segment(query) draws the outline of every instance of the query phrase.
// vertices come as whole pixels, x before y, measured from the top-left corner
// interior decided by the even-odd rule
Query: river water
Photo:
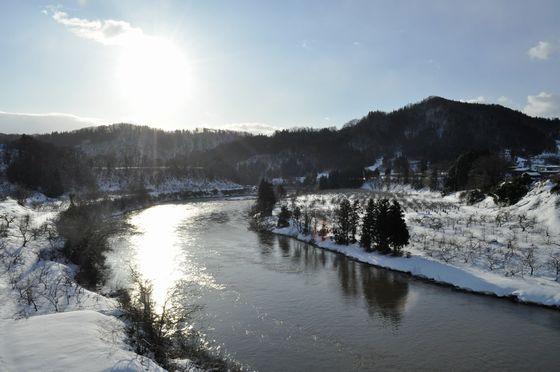
[[[162,303],[167,292],[178,279],[191,282],[192,301],[202,306],[194,318],[196,327],[202,329],[214,349],[226,354],[249,369],[265,371],[417,370],[558,370],[560,363],[560,311],[522,305],[489,297],[463,293],[360,263],[287,237],[256,233],[247,229],[246,211],[251,200],[225,200],[155,206],[132,214],[129,221],[138,228],[138,234],[120,239],[109,259],[115,273],[114,282],[126,281],[126,266],[135,265],[142,274],[153,282],[156,300]]]

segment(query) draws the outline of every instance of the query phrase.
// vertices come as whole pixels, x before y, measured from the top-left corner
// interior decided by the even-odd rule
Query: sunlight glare
[[[208,287],[217,289],[221,288],[210,274],[206,272],[205,268],[198,265],[191,259],[189,252],[184,249],[189,239],[189,235],[178,237],[178,230],[183,228],[182,224],[192,220],[202,210],[196,206],[176,205],[161,205],[144,210],[131,218],[131,222],[138,230],[139,234],[131,236],[131,242],[135,249],[135,266],[141,275],[152,283],[154,299],[158,307],[162,306],[170,292],[178,280],[194,283],[202,287]]]
[[[117,82],[119,91],[128,110],[132,111],[133,115],[146,119],[152,120],[157,119],[163,115],[175,111],[183,105],[192,91],[192,71],[184,52],[169,40],[157,37],[142,36],[128,41],[125,45],[117,65]]]

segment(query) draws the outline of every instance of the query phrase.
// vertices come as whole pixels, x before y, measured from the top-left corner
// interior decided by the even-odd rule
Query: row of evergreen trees
[[[402,248],[408,244],[410,237],[401,206],[395,199],[391,202],[387,199],[376,200],[369,198],[362,218],[360,219],[362,208],[358,200],[351,203],[347,198],[343,198],[335,210],[332,233],[337,244],[346,245],[357,242],[356,236],[360,229],[360,244],[367,252],[376,250],[383,254],[392,253],[396,255],[402,255]],[[288,227],[291,220],[303,234],[310,234],[312,230],[312,220],[314,216],[307,210],[302,213],[301,209],[295,204],[291,211],[285,204],[278,215],[278,227]],[[263,179],[259,186],[254,210],[260,217],[270,216],[277,201],[277,197],[274,192],[272,184]],[[329,232],[324,222],[318,232],[323,239]]]
[[[360,224],[360,206],[357,200],[352,204],[346,198],[341,201],[339,206],[335,211],[335,218],[333,231],[334,239],[337,244],[347,245],[356,242],[356,236],[357,232],[361,227],[360,244],[365,250],[369,252],[374,250],[384,254],[391,253],[398,255],[402,255],[402,248],[408,244],[409,240],[409,234],[402,209],[398,201],[394,200],[390,203],[388,199],[375,200],[370,198],[367,203],[363,216]]]

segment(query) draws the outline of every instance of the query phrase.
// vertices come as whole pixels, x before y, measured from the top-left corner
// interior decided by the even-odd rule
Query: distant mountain
[[[149,167],[165,165],[178,170],[196,168],[211,177],[226,178],[239,182],[256,182],[261,177],[279,177],[302,176],[307,173],[333,169],[354,169],[373,164],[383,155],[387,160],[402,154],[410,160],[425,160],[445,167],[460,155],[469,151],[500,153],[509,148],[511,153],[525,156],[555,150],[555,140],[560,139],[560,119],[532,118],[520,112],[497,105],[475,104],[449,100],[439,97],[429,97],[420,102],[408,105],[390,113],[375,111],[358,120],[351,120],[340,129],[330,128],[305,128],[277,131],[271,136],[258,135],[226,130],[165,131],[148,127],[123,124],[86,128],[74,131],[37,135],[33,138],[62,147],[69,147],[79,151],[88,164],[99,167]],[[14,141],[18,136],[0,134],[0,142]]]
[[[209,150],[221,144],[236,140],[245,135],[241,132],[221,130],[202,129],[191,131],[184,130],[166,131],[145,126],[140,126],[129,124],[114,124],[112,125],[90,127],[67,132],[54,132],[49,134],[35,135],[36,139],[62,147],[69,147],[80,151],[92,161],[93,165],[102,166],[108,165],[115,166],[145,166],[164,165],[170,159],[186,156],[192,152]],[[19,137],[15,135],[0,135],[0,140],[7,142]]]
[[[420,102],[409,105],[392,112],[370,112],[360,120],[350,122],[341,129],[301,129],[278,131],[272,137],[258,136],[246,136],[234,141],[222,144],[210,150],[194,153],[190,156],[191,162],[210,168],[230,168],[229,173],[239,173],[251,179],[262,176],[293,176],[327,169],[356,167],[373,164],[381,155],[391,158],[399,154],[406,156],[410,159],[425,160],[435,163],[447,164],[461,154],[470,151],[489,151],[495,153],[508,149],[515,154],[529,155],[547,151],[555,151],[555,140],[560,138],[560,120],[530,117],[520,112],[498,105],[475,104],[449,100],[439,97],[430,97]]]

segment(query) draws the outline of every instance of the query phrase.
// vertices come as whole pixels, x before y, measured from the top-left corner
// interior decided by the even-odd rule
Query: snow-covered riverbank
[[[397,257],[365,252],[357,243],[346,246],[335,244],[328,235],[324,240],[315,234],[303,235],[292,222],[291,227],[275,228],[273,232],[313,243],[318,247],[335,251],[365,263],[403,272],[422,278],[453,286],[462,290],[510,298],[523,302],[560,308],[560,283],[555,280],[555,269],[550,261],[560,253],[560,215],[559,196],[550,193],[550,183],[543,183],[535,186],[526,197],[512,207],[497,207],[490,198],[474,206],[467,206],[459,200],[458,195],[442,197],[438,194],[426,191],[417,191],[406,188],[386,190],[371,190],[320,193],[299,196],[295,202],[304,210],[312,211],[328,221],[332,221],[332,213],[341,197],[362,200],[371,197],[386,197],[398,199],[403,204],[411,236],[411,243],[405,250],[409,252],[409,257]]]
[[[123,323],[115,315],[119,312],[113,300],[79,286],[73,279],[74,268],[53,257],[54,247],[59,244],[49,232],[49,221],[56,216],[60,203],[56,201],[46,201],[34,207],[20,205],[10,198],[0,202],[0,224],[9,225],[2,233],[0,243],[0,371],[29,371],[38,370],[61,371],[75,370],[86,371],[114,370],[125,371],[161,371],[162,369],[152,361],[133,352],[126,343]]]

